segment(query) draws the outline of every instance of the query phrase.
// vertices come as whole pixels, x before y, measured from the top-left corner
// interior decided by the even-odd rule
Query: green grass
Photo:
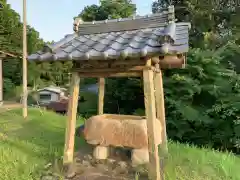
[[[84,98],[85,102],[80,102],[78,107],[78,111],[80,114],[84,114],[84,116],[89,117],[87,116],[91,116],[91,114],[95,114],[97,113],[97,109],[98,95],[96,93],[88,92],[80,92],[80,96]]]
[[[166,177],[170,180],[174,179],[185,180],[193,180],[191,179],[198,180],[240,180],[240,158],[238,158],[232,154],[228,153],[223,153],[207,149],[201,149],[187,145],[170,143],[170,152],[169,161],[166,170]]]
[[[64,141],[64,137],[65,117],[57,115],[51,112],[43,112],[43,114],[37,109],[29,109],[29,117],[27,121],[21,118],[21,110],[16,110],[0,114],[0,180],[31,180],[39,179],[40,173],[44,166],[48,163],[53,161],[53,159],[58,158],[62,156]],[[200,149],[181,144],[169,143],[169,150],[170,154],[169,156],[166,169],[166,179],[169,180],[240,180],[240,158],[228,153],[222,153],[206,149]],[[77,138],[76,143],[76,149],[84,142]],[[80,124],[81,120],[77,122]]]

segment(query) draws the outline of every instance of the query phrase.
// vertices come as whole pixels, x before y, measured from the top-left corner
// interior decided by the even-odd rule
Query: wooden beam
[[[6,58],[6,56],[13,57],[20,57],[22,56],[15,55],[8,52],[7,52],[0,50],[0,54],[4,55]]]
[[[78,68],[74,68],[74,71],[81,72],[89,72],[89,71],[97,73],[100,72],[100,73],[109,72],[109,73],[112,72],[134,72],[141,71],[141,73],[143,69],[147,67],[143,66],[131,66],[133,67],[118,68],[114,67],[110,68],[98,68],[100,67],[92,68],[83,68],[85,69]]]
[[[173,55],[163,56],[159,58],[160,61],[159,62],[161,69],[165,69],[184,68],[185,66],[185,56],[182,54],[175,54]]]
[[[155,73],[154,83],[155,89],[156,107],[156,109],[157,119],[160,120],[161,128],[158,129],[162,131],[161,132],[162,142],[159,149],[160,152],[159,153],[161,161],[161,171],[162,169],[161,175],[163,175],[163,171],[165,164],[165,162],[164,161],[167,156],[168,152],[167,137],[166,129],[165,112],[164,97],[163,82],[161,69],[159,72]]]
[[[99,115],[104,113],[104,102],[105,86],[105,79],[103,78],[99,78],[98,85],[99,86],[98,93],[98,113]]]
[[[3,60],[0,56],[0,106],[3,105]]]
[[[95,60],[79,61],[75,61],[74,60],[73,67],[78,68],[83,67],[81,66],[86,66],[86,65],[94,67],[110,67],[108,66],[112,67],[115,67],[120,65],[135,66],[145,65],[145,59],[141,59],[137,58],[139,59],[122,60]]]
[[[158,72],[159,70],[152,66],[133,66],[135,67],[130,67],[123,69],[125,68],[87,68],[83,69],[77,68],[73,68],[73,71],[76,72],[85,74],[86,73],[93,73],[91,74],[98,73],[103,73],[107,74],[112,73],[110,74],[119,73],[130,73],[141,72],[141,74],[144,69],[152,69],[155,73],[155,71]]]
[[[149,172],[149,179],[156,180],[161,180],[160,171],[160,165],[158,151],[158,147],[156,135],[156,116],[155,97],[154,92],[153,71],[151,70],[145,69],[147,70],[143,70],[143,74],[144,92],[145,108],[147,123],[148,141],[149,161],[148,174]],[[147,66],[151,66],[151,60],[147,60]]]
[[[109,77],[142,77],[142,72],[110,72],[112,73],[108,72],[100,72],[102,73],[98,72],[99,73],[93,72],[87,72],[81,73],[83,72],[78,72],[79,75],[84,78],[89,77],[93,77],[98,78],[102,77],[102,78],[106,77],[104,78]]]
[[[74,147],[75,136],[76,120],[77,114],[78,100],[79,92],[80,78],[78,74],[77,73],[73,73],[72,75],[71,84],[70,89],[71,87],[71,92],[68,104],[68,109],[67,120],[65,137],[65,141],[64,154],[63,163],[66,165],[71,164],[73,163]]]

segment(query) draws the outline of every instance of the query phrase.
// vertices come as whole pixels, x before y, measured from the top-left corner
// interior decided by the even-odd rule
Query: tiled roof
[[[57,93],[60,93],[66,91],[67,89],[59,87],[49,86],[51,87],[46,87],[42,89],[37,90],[38,92],[43,91],[49,91]]]
[[[172,19],[174,13],[168,10],[161,13],[148,16],[133,17],[124,19],[89,22],[84,22],[78,21],[78,24],[75,24],[75,29],[76,33],[67,35],[55,44],[45,46],[44,50],[31,55],[27,58],[30,60],[44,61],[48,60],[52,61],[59,60],[65,61],[66,60],[98,60],[109,59],[128,58],[150,56],[160,54],[184,53],[188,51],[188,40],[190,24],[188,23],[175,23]]]

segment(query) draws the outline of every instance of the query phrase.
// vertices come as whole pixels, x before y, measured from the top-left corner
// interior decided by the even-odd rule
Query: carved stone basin
[[[140,158],[144,162],[148,162],[148,143],[147,126],[147,122],[145,117],[140,116],[126,115],[104,114],[102,115],[98,115],[90,117],[85,123],[84,134],[85,138],[88,143],[96,146],[94,153],[94,157],[98,159],[106,159],[108,155],[108,146],[117,147],[125,147],[132,148],[132,156],[135,160]],[[156,121],[157,144],[161,144],[161,126],[160,122],[157,118]]]
[[[86,121],[85,126],[84,135],[85,133],[85,138],[89,144],[105,146],[112,146],[127,147],[140,149],[144,148],[148,148],[147,126],[145,117],[140,116],[126,115],[105,114],[93,116]],[[160,144],[161,142],[161,127],[160,122],[156,118],[157,124],[157,143]]]

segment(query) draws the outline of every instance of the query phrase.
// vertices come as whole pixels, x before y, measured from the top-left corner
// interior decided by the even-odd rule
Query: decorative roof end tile
[[[175,10],[174,5],[170,5],[168,8],[168,12],[171,13],[175,13]]]
[[[53,50],[51,46],[52,45],[46,44],[43,46],[43,52],[45,53],[50,52],[48,53],[53,53]]]
[[[80,17],[76,17],[74,20],[73,27],[74,32],[78,32],[79,28],[79,25],[83,23],[83,21]]]
[[[175,40],[176,32],[176,23],[173,22],[169,24],[168,25],[164,30],[164,36],[167,37],[168,40],[166,41],[172,44],[174,44]]]
[[[170,23],[175,22],[175,9],[173,5],[172,5],[168,7],[168,22]]]

